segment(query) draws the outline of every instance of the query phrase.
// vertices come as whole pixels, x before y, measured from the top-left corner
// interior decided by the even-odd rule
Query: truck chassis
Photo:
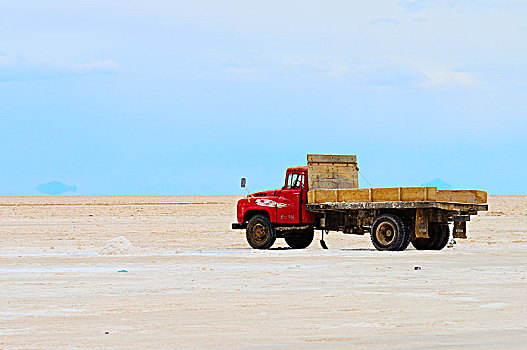
[[[383,240],[379,237],[380,232],[375,232],[372,236],[372,242],[378,250],[404,250],[410,241],[418,249],[442,249],[447,243],[450,234],[448,224],[454,222],[453,238],[466,238],[466,222],[470,220],[470,215],[476,215],[477,211],[488,210],[488,204],[465,204],[433,201],[435,202],[344,202],[317,204],[308,204],[306,209],[319,214],[319,218],[316,222],[314,228],[329,231],[339,231],[349,234],[359,234],[372,233],[375,221],[386,215],[401,219],[407,237],[403,238],[400,247],[387,247],[383,244],[378,243]],[[439,235],[447,236],[442,239],[430,236]],[[438,241],[433,244],[433,240]]]

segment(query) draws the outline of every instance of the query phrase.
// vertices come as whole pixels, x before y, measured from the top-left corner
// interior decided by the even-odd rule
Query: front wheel
[[[301,230],[292,232],[285,235],[285,240],[288,245],[293,249],[304,249],[308,247],[312,243],[314,236],[314,229],[308,229],[306,230]]]
[[[276,239],[276,234],[275,230],[270,221],[269,218],[263,215],[255,215],[249,220],[246,231],[246,238],[250,246],[255,249],[269,249],[274,243]]]
[[[371,233],[371,240],[376,249],[379,250],[398,251],[405,250],[410,242],[411,235],[409,229],[402,218],[394,214],[383,214],[376,218],[373,223]]]

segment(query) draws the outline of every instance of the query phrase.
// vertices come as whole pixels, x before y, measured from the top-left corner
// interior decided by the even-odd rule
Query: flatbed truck
[[[337,231],[349,234],[363,235],[369,232],[373,246],[378,250],[399,251],[405,250],[410,243],[418,250],[441,250],[446,246],[450,238],[450,223],[453,223],[453,238],[466,238],[466,222],[479,211],[488,211],[487,192],[476,190],[439,190],[434,187],[358,188],[358,169],[356,155],[337,155],[307,154],[308,165],[288,168],[286,174],[284,185],[279,189],[251,193],[237,202],[237,222],[231,225],[233,229],[245,229],[247,242],[253,249],[269,249],[275,242],[277,238],[283,238],[292,249],[303,249],[308,247],[314,239],[314,230],[322,230],[323,234],[332,231]],[[247,180],[242,177],[242,188]]]

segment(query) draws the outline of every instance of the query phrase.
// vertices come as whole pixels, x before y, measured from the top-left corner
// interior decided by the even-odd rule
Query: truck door
[[[277,223],[300,223],[300,205],[303,182],[303,173],[299,171],[297,172],[290,172],[287,174],[285,187],[282,189],[280,197],[278,198],[277,211]]]
[[[308,189],[307,173],[303,171],[302,176],[302,186],[300,206],[300,222],[305,223],[314,223],[316,217],[315,213],[306,210],[306,205],[308,201],[307,195],[309,188]]]

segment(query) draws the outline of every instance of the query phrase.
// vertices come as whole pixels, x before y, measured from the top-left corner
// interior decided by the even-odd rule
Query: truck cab
[[[311,237],[310,244],[312,240],[316,214],[306,210],[308,187],[308,166],[298,166],[287,169],[283,186],[279,189],[251,193],[245,198],[239,200],[237,204],[237,223],[232,225],[234,229],[248,229],[247,232],[253,231],[253,221],[264,221],[258,228],[262,229],[256,233],[262,235],[269,235],[269,232],[260,232],[262,230],[266,231],[273,230],[272,236],[275,238],[286,238],[286,241],[290,241],[295,240],[294,237],[307,235]],[[259,243],[248,237],[249,244],[255,248],[264,249],[272,241],[274,244],[274,239],[267,240]],[[265,229],[264,226],[270,226]]]

